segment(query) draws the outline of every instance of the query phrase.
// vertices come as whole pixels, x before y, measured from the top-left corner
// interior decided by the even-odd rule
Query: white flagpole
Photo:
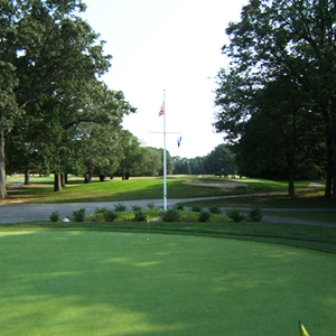
[[[168,210],[167,209],[167,173],[166,146],[166,115],[165,96],[165,90],[163,90],[163,101],[164,113],[163,117],[164,121],[163,130],[164,140],[163,159],[163,177],[164,181],[163,192],[163,201],[164,211]]]

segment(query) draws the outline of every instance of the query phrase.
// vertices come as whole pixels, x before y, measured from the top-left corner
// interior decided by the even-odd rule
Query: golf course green
[[[8,229],[0,231],[0,263],[1,267],[0,284],[0,328],[2,336],[23,335],[29,336],[44,335],[61,336],[84,335],[202,335],[257,336],[270,334],[274,336],[299,335],[297,324],[299,320],[303,322],[310,335],[329,336],[335,332],[336,322],[334,318],[336,307],[336,255],[287,246],[216,238],[162,234],[121,233],[78,230]]]

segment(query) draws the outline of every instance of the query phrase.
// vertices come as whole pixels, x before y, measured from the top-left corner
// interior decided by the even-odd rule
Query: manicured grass
[[[124,180],[116,179],[99,182],[95,181],[85,185],[80,179],[70,180],[70,183],[60,192],[54,193],[51,178],[32,178],[30,186],[22,186],[17,190],[10,193],[10,197],[14,200],[18,198],[26,202],[43,203],[50,202],[48,203],[80,202],[91,202],[118,201],[140,199],[153,199],[162,197],[162,190],[163,182],[161,178],[149,178]],[[222,196],[253,193],[257,192],[286,191],[287,186],[285,182],[280,182],[264,180],[238,179],[228,179],[228,181],[247,183],[248,187],[232,189],[223,189],[211,187],[198,186],[194,186],[183,184],[186,180],[196,179],[196,177],[185,177],[183,178],[171,178],[167,180],[168,193],[170,198],[181,198],[204,197]],[[308,183],[302,183],[298,186],[306,186]],[[13,177],[8,183],[14,183]],[[225,179],[211,179],[214,180],[222,181]],[[202,180],[208,180],[212,178],[205,178]]]
[[[59,222],[55,223],[49,222],[35,222],[1,225],[0,232],[8,230],[17,231],[38,229],[51,230],[64,230],[118,232],[143,233],[154,233],[184,235],[190,235],[254,241],[281,244],[332,253],[336,253],[336,227],[330,227],[298,225],[284,223],[252,222],[242,222],[238,223],[227,221],[205,223],[193,222],[159,222],[161,221],[147,223],[147,222],[116,221],[111,223],[105,222],[89,222],[77,223],[73,222],[67,223]]]
[[[84,229],[31,229],[20,226],[0,230],[0,262],[1,266],[0,307],[0,325],[1,335],[70,335],[225,335],[236,336],[244,335],[259,336],[271,333],[276,336],[298,335],[297,321],[302,320],[310,335],[331,336],[336,328],[336,320],[331,317],[335,307],[333,294],[336,271],[334,266],[336,255],[278,245],[192,236],[152,234],[147,242],[148,234],[120,233],[105,231],[88,231]]]
[[[248,196],[233,198],[218,199],[205,201],[191,202],[183,202],[182,205],[187,206],[191,206],[198,205],[204,207],[214,206],[223,207],[250,207],[273,208],[336,208],[336,199],[330,198],[325,198],[322,191],[318,192],[313,193],[309,192],[299,194],[295,197],[291,197],[284,195],[274,195],[252,196]]]

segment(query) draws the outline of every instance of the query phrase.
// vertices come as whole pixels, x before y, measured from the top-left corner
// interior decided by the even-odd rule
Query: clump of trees
[[[104,54],[104,42],[99,39],[99,35],[93,31],[89,24],[76,15],[85,9],[85,5],[79,0],[34,0],[16,1],[0,0],[0,180],[0,198],[7,197],[5,185],[5,172],[26,171],[26,183],[29,183],[29,171],[34,169],[40,172],[55,173],[55,191],[61,190],[65,174],[74,172],[89,173],[95,170],[100,173],[105,173],[107,168],[112,169],[118,165],[115,154],[119,152],[122,135],[121,121],[124,115],[135,112],[135,108],[126,101],[122,92],[109,90],[100,78],[110,67],[111,56]]]
[[[229,144],[220,144],[213,149],[209,154],[203,157],[199,157],[188,159],[189,158],[174,157],[174,167],[173,174],[194,174],[196,175],[211,174],[219,176],[235,176],[237,173],[236,160],[236,156],[232,148]]]
[[[224,132],[225,139],[234,144],[238,163],[243,172],[251,172],[255,175],[264,174],[271,176],[282,175],[287,171],[289,195],[294,195],[294,179],[300,177],[317,177],[326,176],[325,196],[336,196],[336,41],[336,8],[334,2],[328,1],[251,0],[241,11],[241,21],[230,24],[226,31],[230,42],[221,49],[232,60],[228,69],[221,69],[218,75],[218,86],[216,91],[217,119],[215,126],[218,132]]]

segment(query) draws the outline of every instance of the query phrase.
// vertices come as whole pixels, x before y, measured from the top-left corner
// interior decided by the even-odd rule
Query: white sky
[[[240,0],[84,0],[88,7],[83,16],[106,43],[104,52],[113,55],[112,64],[109,73],[102,78],[111,90],[120,90],[124,92],[126,100],[138,109],[136,114],[124,117],[124,128],[130,130],[146,146],[163,148],[163,135],[149,132],[163,132],[163,117],[157,117],[163,100],[163,90],[166,90],[166,132],[182,132],[181,148],[177,146],[178,134],[167,134],[167,149],[171,155],[192,158],[206,155],[219,144],[223,142],[222,135],[214,133],[213,124],[215,77],[221,67],[225,67],[229,61],[221,53],[221,48],[227,41],[225,29],[230,21],[239,21],[242,6],[248,1]]]

